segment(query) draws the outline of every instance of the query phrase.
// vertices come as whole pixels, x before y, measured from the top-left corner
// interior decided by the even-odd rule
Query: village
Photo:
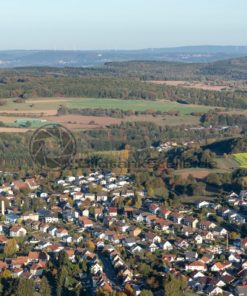
[[[147,284],[147,277],[145,270],[141,274],[139,265],[152,255],[157,257],[160,261],[157,271],[161,277],[165,277],[167,273],[180,274],[186,277],[186,289],[197,294],[216,295],[245,295],[247,291],[247,237],[241,237],[237,229],[245,226],[245,212],[247,205],[247,192],[233,193],[214,203],[206,201],[197,202],[192,208],[181,205],[178,209],[169,207],[154,197],[150,196],[143,190],[136,190],[132,179],[128,176],[116,176],[112,173],[96,171],[86,176],[69,176],[55,180],[57,191],[46,192],[41,189],[41,178],[35,177],[2,184],[0,188],[1,199],[0,248],[2,253],[0,263],[1,276],[8,274],[12,278],[26,278],[34,280],[38,292],[40,280],[49,268],[49,261],[53,258],[57,258],[60,252],[65,252],[72,263],[85,262],[86,272],[78,272],[78,278],[90,295],[94,295],[97,289],[121,291],[125,285],[129,285],[138,296],[143,289],[150,289],[151,284]],[[42,208],[26,209],[24,199],[17,204],[16,194],[23,191],[31,201],[41,201]],[[131,206],[131,200],[136,199],[142,200],[139,206]],[[159,295],[159,289],[154,289],[154,295]]]

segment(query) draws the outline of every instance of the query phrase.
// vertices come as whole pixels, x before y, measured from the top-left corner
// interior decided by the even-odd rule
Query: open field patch
[[[234,160],[238,163],[241,168],[247,168],[247,153],[237,153],[239,154],[234,154],[233,157]]]
[[[185,180],[187,179],[189,175],[192,175],[194,178],[199,179],[203,179],[207,177],[210,173],[222,173],[227,172],[227,170],[219,169],[213,169],[195,168],[189,168],[187,169],[176,170],[174,173],[176,175],[182,176],[180,177]]]
[[[66,99],[62,98],[50,98],[52,99],[44,98],[45,99],[39,98],[35,99],[30,99],[23,103],[16,103],[12,100],[7,100],[7,104],[3,106],[0,106],[0,113],[4,112],[11,113],[9,112],[20,113],[33,113],[37,112],[42,113],[42,112],[47,113],[47,112],[51,113],[56,111],[61,104],[69,108],[79,108],[77,109],[89,108],[118,109],[125,110],[142,111],[149,110],[167,112],[174,111],[178,111],[182,114],[188,115],[192,112],[205,112],[212,108],[206,106],[196,105],[189,104],[187,105],[165,100],[149,101],[151,100],[134,100],[112,99],[81,98],[70,98]]]
[[[117,118],[107,117],[94,116],[74,115],[64,115],[62,116],[48,116],[43,118],[47,120],[47,121],[61,124],[70,129],[86,129],[99,128],[103,128],[107,126],[108,125],[116,124],[120,124],[122,120]]]
[[[177,81],[170,80],[166,81],[147,81],[154,84],[160,85],[164,84],[170,86],[177,86],[187,88],[192,88],[205,90],[214,91],[230,90],[231,88],[227,85],[214,85],[214,83],[212,82],[206,82],[188,81]]]

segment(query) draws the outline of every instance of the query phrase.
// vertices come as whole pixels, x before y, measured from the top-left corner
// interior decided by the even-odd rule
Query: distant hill
[[[0,71],[0,75],[7,76],[19,75],[46,76],[46,75],[75,77],[86,76],[115,77],[135,79],[147,81],[152,80],[203,80],[207,79],[216,81],[217,80],[247,80],[247,57],[241,57],[227,60],[205,63],[186,63],[178,62],[156,61],[147,61],[141,60],[137,61],[107,62],[102,65],[95,65],[91,67],[50,67],[46,66],[40,67],[18,67],[13,70],[10,68],[2,68]]]
[[[0,67],[3,68],[25,67],[36,66],[63,67],[86,67],[98,65],[101,65],[107,62],[122,61],[140,60],[184,62],[189,63],[205,63],[232,58],[247,56],[247,46],[192,46],[190,47],[164,48],[158,49],[128,50],[105,50],[83,51],[72,51],[38,50],[24,50],[0,51]]]

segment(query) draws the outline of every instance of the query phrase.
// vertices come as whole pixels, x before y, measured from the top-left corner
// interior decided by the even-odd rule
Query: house
[[[80,192],[74,192],[72,195],[74,201],[79,200],[83,200],[84,196],[84,194]]]
[[[93,222],[89,219],[87,217],[81,216],[79,218],[79,224],[84,228],[89,228],[93,227]]]
[[[48,230],[48,233],[52,236],[56,236],[57,229],[58,228],[54,226],[50,226]]]
[[[186,216],[188,217],[184,217],[182,221],[183,224],[187,226],[192,228],[196,228],[197,224],[198,224],[199,220],[191,216]]]
[[[199,202],[197,205],[197,208],[200,209],[205,208],[209,208],[211,204],[210,203],[206,201],[201,201],[203,202]]]
[[[148,249],[150,252],[154,252],[158,250],[159,249],[157,245],[155,243],[151,243],[148,247]]]
[[[150,232],[146,232],[145,234],[144,232],[144,240],[149,241],[155,243],[161,243],[161,237],[157,235],[153,234],[155,233]]]
[[[59,219],[58,218],[58,214],[56,213],[50,212],[48,213],[47,213],[44,215],[45,223],[58,223]]]
[[[50,258],[50,256],[45,252],[36,251],[32,251],[28,253],[28,256],[29,262],[36,262],[36,263],[40,261],[48,262]]]
[[[27,190],[29,189],[29,185],[25,182],[17,180],[13,182],[12,185],[12,189],[18,191],[23,190]]]
[[[241,256],[238,254],[230,254],[228,258],[229,262],[234,263],[240,263],[241,261]]]
[[[106,202],[108,200],[108,196],[107,193],[103,192],[99,192],[98,194],[97,192],[96,201],[99,202]]]
[[[68,236],[68,231],[67,230],[63,228],[59,228],[58,230],[57,228],[56,235],[58,238],[62,238],[66,236]]]
[[[43,223],[41,223],[39,227],[39,230],[42,232],[46,233],[47,232],[49,228],[49,224]]]
[[[157,215],[160,208],[159,209],[159,205],[155,204],[150,204],[149,207],[149,211],[154,214]]]
[[[40,276],[38,277],[42,276],[43,273],[46,266],[46,263],[44,262],[40,262],[36,263],[33,263],[30,268],[30,273],[34,276]]]
[[[170,262],[171,263],[175,261],[176,257],[176,255],[174,254],[165,254],[162,256],[162,260],[165,262]]]
[[[29,178],[31,179],[26,179],[25,183],[26,183],[29,189],[29,190],[33,191],[38,189],[39,187],[39,186],[34,178]]]
[[[97,207],[93,208],[93,215],[95,220],[97,220],[101,217],[102,217],[103,212],[103,208],[98,207],[96,208]]]
[[[27,232],[25,228],[19,225],[15,225],[11,227],[10,232],[10,236],[13,237],[22,237],[26,236]]]
[[[132,226],[130,226],[127,231],[130,236],[137,237],[139,234],[140,236],[140,234],[142,230],[140,228]]]
[[[117,217],[118,212],[117,214],[117,208],[115,207],[110,207],[109,210],[109,216],[112,217]]]
[[[177,224],[181,224],[184,217],[182,214],[175,212],[174,212],[170,214],[169,217],[173,222]]]
[[[161,243],[161,246],[163,250],[172,250],[173,248],[172,244],[168,241],[164,241],[166,242]]]
[[[232,263],[228,261],[223,261],[225,262],[217,262],[211,267],[211,271],[217,272],[226,270],[227,269],[231,267],[232,265]]]
[[[241,245],[242,249],[247,249],[247,236],[245,239],[244,237],[241,241]]]
[[[101,265],[97,262],[91,266],[90,269],[91,273],[94,275],[95,275],[100,272],[101,274],[103,271],[103,269]]]
[[[5,215],[5,221],[8,223],[12,224],[16,223],[17,220],[20,216],[13,213],[8,213],[10,214]]]
[[[28,256],[19,256],[15,258],[12,258],[11,260],[11,264],[13,268],[20,268],[27,265],[29,263],[29,259]]]
[[[81,210],[81,215],[87,217],[89,217],[89,212],[88,208],[85,208]]]
[[[26,213],[22,214],[21,219],[24,221],[30,220],[33,221],[39,221],[39,215],[37,213],[31,212],[24,212]]]
[[[165,208],[161,208],[159,211],[160,216],[161,216],[166,219],[168,219],[168,218],[171,213],[171,211]]]
[[[225,228],[218,226],[213,229],[213,233],[215,236],[222,237],[227,235],[228,232]]]
[[[197,235],[196,235],[194,239],[197,245],[198,244],[202,244],[203,243],[203,239],[201,235],[199,234]]]
[[[236,287],[236,289],[237,295],[242,296],[246,296],[247,294],[247,284],[245,285],[240,285]]]
[[[192,262],[188,264],[186,264],[185,269],[188,271],[207,271],[207,267],[206,267],[205,263],[204,263],[199,260]]]
[[[143,248],[142,247],[138,245],[133,245],[135,246],[131,247],[130,251],[132,252],[130,253],[137,253],[143,251]]]
[[[211,296],[218,295],[223,295],[223,291],[222,288],[212,285],[208,287],[206,291],[207,295]]]
[[[95,194],[93,193],[86,193],[85,192],[84,197],[86,201],[87,199],[91,201],[95,201]]]
[[[157,217],[156,215],[152,214],[148,215],[145,217],[146,222],[148,225],[152,225],[156,223]]]
[[[212,222],[208,221],[202,221],[198,222],[198,228],[202,230],[207,230],[212,229],[216,227],[216,224]]]

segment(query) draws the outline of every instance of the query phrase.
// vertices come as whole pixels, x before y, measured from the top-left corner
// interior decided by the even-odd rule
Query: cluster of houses
[[[15,255],[0,260],[0,272],[7,269],[14,278],[23,276],[39,281],[47,267],[50,257],[57,256],[63,249],[67,254],[69,259],[74,262],[80,258],[87,261],[89,268],[94,289],[104,288],[110,291],[115,288],[120,289],[127,283],[135,287],[136,292],[141,290],[136,287],[146,287],[144,278],[128,265],[128,257],[148,253],[157,254],[163,263],[162,277],[168,272],[179,273],[187,277],[188,288],[195,292],[210,295],[247,295],[247,239],[240,234],[232,239],[228,225],[234,225],[234,229],[245,226],[245,207],[247,203],[247,192],[233,193],[226,197],[225,201],[202,201],[190,207],[182,206],[178,208],[166,207],[157,199],[148,196],[144,190],[134,190],[133,180],[128,176],[118,177],[111,173],[94,172],[86,176],[71,176],[57,180],[55,184],[57,189],[50,192],[41,189],[41,181],[38,177],[21,181],[15,181],[10,184],[3,184],[0,188],[0,196],[2,204],[2,222],[0,222],[0,251],[5,252],[5,247],[11,239],[24,238],[26,244],[30,244],[31,251],[25,256],[20,256],[17,242]],[[43,201],[44,207],[34,210],[22,211],[23,202],[18,208],[16,204],[15,195],[22,191],[32,200],[38,199]],[[137,195],[142,197],[142,204],[139,209],[124,201],[130,201]],[[94,245],[93,250],[87,250],[87,243],[90,239]],[[122,206],[118,206],[119,201],[123,202]],[[120,249],[125,252],[120,253]]]
[[[177,147],[182,146],[186,147],[193,146],[195,142],[194,141],[184,142],[181,144],[176,143],[178,142],[173,142],[170,141],[162,143],[157,147],[155,148],[160,152],[165,152]]]

